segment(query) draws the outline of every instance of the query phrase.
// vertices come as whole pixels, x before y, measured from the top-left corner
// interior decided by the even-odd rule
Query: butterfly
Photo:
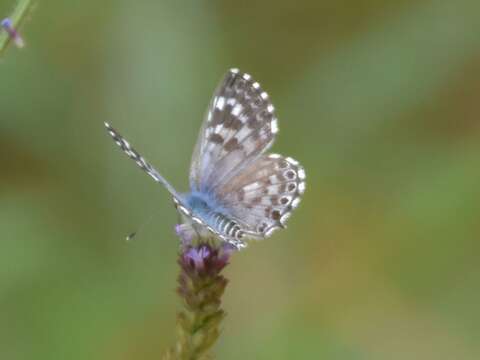
[[[266,152],[272,145],[279,128],[274,108],[268,95],[251,76],[236,69],[230,69],[217,88],[210,103],[193,153],[189,177],[190,193],[180,193],[150,164],[109,124],[105,123],[107,130],[119,147],[141,168],[157,182],[163,184],[173,197],[174,203],[184,220],[183,228],[200,237],[216,237],[238,249],[246,247],[246,240],[267,238],[276,230],[284,227],[293,210],[298,206],[305,189],[305,171],[301,165],[292,158]]]

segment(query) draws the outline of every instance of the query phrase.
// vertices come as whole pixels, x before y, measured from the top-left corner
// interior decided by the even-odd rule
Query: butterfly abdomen
[[[227,237],[237,239],[239,240],[243,238],[244,234],[237,222],[229,218],[225,215],[219,212],[215,212],[211,215],[214,221],[215,227],[218,231],[220,233]]]
[[[192,211],[192,220],[200,225],[204,226],[208,230],[223,239],[233,239],[242,240],[244,233],[238,223],[230,218],[218,209],[222,208],[217,204],[215,200],[203,193],[194,192],[186,195],[187,202]]]

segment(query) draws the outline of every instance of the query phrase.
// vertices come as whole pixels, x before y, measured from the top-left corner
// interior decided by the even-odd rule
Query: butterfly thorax
[[[186,215],[186,220],[190,219],[190,222],[197,232],[202,236],[207,236],[213,234],[218,236],[224,240],[227,239],[231,239],[242,240],[244,233],[237,222],[229,217],[218,202],[213,198],[204,193],[198,192],[192,192],[184,195],[184,201],[189,208],[191,213],[185,213],[181,207],[178,209]]]

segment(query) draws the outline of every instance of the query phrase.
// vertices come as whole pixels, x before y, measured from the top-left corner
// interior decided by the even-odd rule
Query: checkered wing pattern
[[[190,182],[192,190],[204,192],[210,192],[227,182],[262,155],[273,143],[274,137],[278,130],[277,120],[275,116],[274,108],[270,101],[268,94],[262,90],[258,82],[254,81],[250,75],[241,73],[236,69],[232,69],[226,75],[214,94],[206,115],[193,156],[190,174]]]
[[[283,227],[292,210],[297,207],[305,187],[305,172],[297,161],[274,154],[264,154],[274,142],[275,135],[279,130],[273,106],[268,95],[250,75],[241,73],[236,69],[231,69],[216,90],[207,112],[193,156],[190,177],[192,191],[211,193],[225,211],[227,216],[237,223],[246,236],[253,238],[264,238],[272,234],[274,230]],[[228,238],[231,234],[227,232],[223,234]]]
[[[276,229],[283,228],[292,211],[297,207],[305,190],[305,171],[298,162],[291,158],[275,154],[270,154],[262,156],[227,183],[222,184],[217,190],[218,196],[230,211],[230,216],[237,220],[246,234],[254,238],[262,238],[270,236]]]

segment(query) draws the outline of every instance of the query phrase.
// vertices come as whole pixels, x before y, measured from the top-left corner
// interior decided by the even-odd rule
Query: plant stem
[[[32,7],[33,0],[18,0],[18,1],[13,11],[9,17],[12,22],[13,29],[18,29],[21,24],[22,24],[29,13]],[[8,46],[8,45],[12,39],[8,33],[3,29],[0,33],[0,58]]]
[[[219,273],[228,264],[229,252],[204,244],[196,247],[188,247],[183,250],[178,259],[181,270],[178,280],[179,286],[177,291],[184,303],[184,310],[177,314],[177,341],[164,355],[163,360],[200,360],[213,358],[208,353],[220,335],[220,324],[226,313],[221,308],[221,298],[227,284],[227,279]]]

